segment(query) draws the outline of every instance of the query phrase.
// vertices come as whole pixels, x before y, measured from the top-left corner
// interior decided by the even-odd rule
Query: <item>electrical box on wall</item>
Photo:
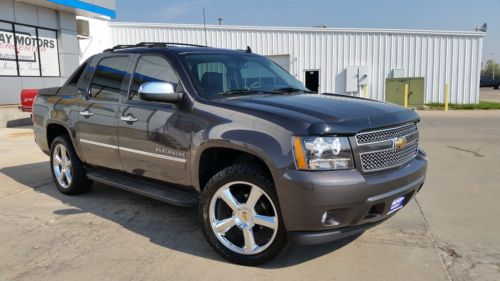
[[[360,87],[364,86],[368,84],[368,67],[366,66],[350,66],[346,68],[346,87],[345,92],[348,93],[359,93],[360,89]]]

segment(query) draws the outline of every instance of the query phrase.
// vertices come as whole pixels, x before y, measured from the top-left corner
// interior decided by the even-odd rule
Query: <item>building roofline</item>
[[[95,4],[82,1],[78,0],[46,0],[49,2],[54,4],[63,6],[76,9],[77,10],[88,12],[99,15],[104,16],[111,18],[115,18],[116,16],[116,11],[112,9],[101,6]]]
[[[257,31],[277,31],[300,32],[334,33],[361,33],[384,34],[419,34],[432,35],[455,36],[467,36],[484,37],[487,33],[479,31],[458,31],[436,30],[424,30],[402,29],[386,29],[364,28],[340,28],[306,27],[288,27],[266,26],[249,26],[227,25],[207,25],[206,28],[210,30],[237,30],[242,31],[246,30]],[[163,27],[180,28],[203,29],[205,28],[202,24],[182,24],[160,23],[149,23],[127,22],[109,22],[110,26],[146,27]]]

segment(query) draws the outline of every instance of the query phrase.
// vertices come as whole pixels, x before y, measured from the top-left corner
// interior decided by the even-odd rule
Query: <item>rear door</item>
[[[182,92],[182,88],[179,78],[165,57],[153,54],[145,54],[138,58],[132,77],[128,96],[121,105],[118,129],[119,137],[120,155],[124,169],[129,173],[178,184],[190,185],[189,169],[187,163],[191,141],[192,119],[189,114],[182,110],[182,103],[177,104],[162,102],[147,101],[141,100],[138,94],[138,90],[141,84],[152,81],[172,83],[176,85],[176,91]]]
[[[77,136],[79,140],[83,156],[86,162],[95,165],[118,170],[122,170],[121,162],[118,153],[118,117],[120,102],[126,90],[126,78],[131,62],[131,58],[127,55],[110,55],[96,59],[97,63],[93,62],[94,71],[91,79],[88,88],[83,90],[80,108]]]

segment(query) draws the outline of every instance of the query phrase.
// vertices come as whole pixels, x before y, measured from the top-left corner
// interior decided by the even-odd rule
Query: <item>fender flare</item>
[[[47,145],[50,152],[50,145],[48,142],[48,130],[47,130],[50,125],[58,125],[64,128],[67,132],[69,136],[76,153],[79,158],[83,161],[84,159],[78,142],[76,142],[76,138],[75,131],[68,128],[67,124],[64,123],[57,120],[51,119],[52,120],[48,120],[45,126],[47,133],[46,131]]]
[[[191,155],[190,159],[191,171],[191,181],[196,190],[200,192],[201,188],[199,182],[199,169],[201,157],[206,150],[213,148],[230,149],[240,151],[254,156],[261,160],[270,170],[277,169],[276,164],[271,155],[266,151],[252,144],[239,141],[231,140],[220,139],[216,140],[210,140],[203,143],[196,148]]]

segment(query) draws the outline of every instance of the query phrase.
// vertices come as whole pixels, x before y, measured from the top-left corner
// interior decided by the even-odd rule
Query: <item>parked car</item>
[[[171,43],[142,43],[131,46],[118,46],[90,58],[81,65],[61,88],[40,89],[34,105],[34,131],[37,144],[50,158],[50,165],[55,184],[62,193],[72,195],[87,191],[94,181],[103,183],[179,206],[199,208],[202,230],[209,244],[223,257],[233,262],[246,265],[257,265],[270,261],[278,254],[289,240],[305,244],[324,243],[357,234],[391,217],[414,197],[424,184],[427,164],[426,153],[419,147],[418,116],[416,112],[393,104],[342,95],[312,93],[287,72],[267,58],[247,51],[219,49]]]
[[[496,80],[490,77],[481,77],[480,80],[480,87],[491,87],[495,89],[499,89],[500,85],[500,80]]]

